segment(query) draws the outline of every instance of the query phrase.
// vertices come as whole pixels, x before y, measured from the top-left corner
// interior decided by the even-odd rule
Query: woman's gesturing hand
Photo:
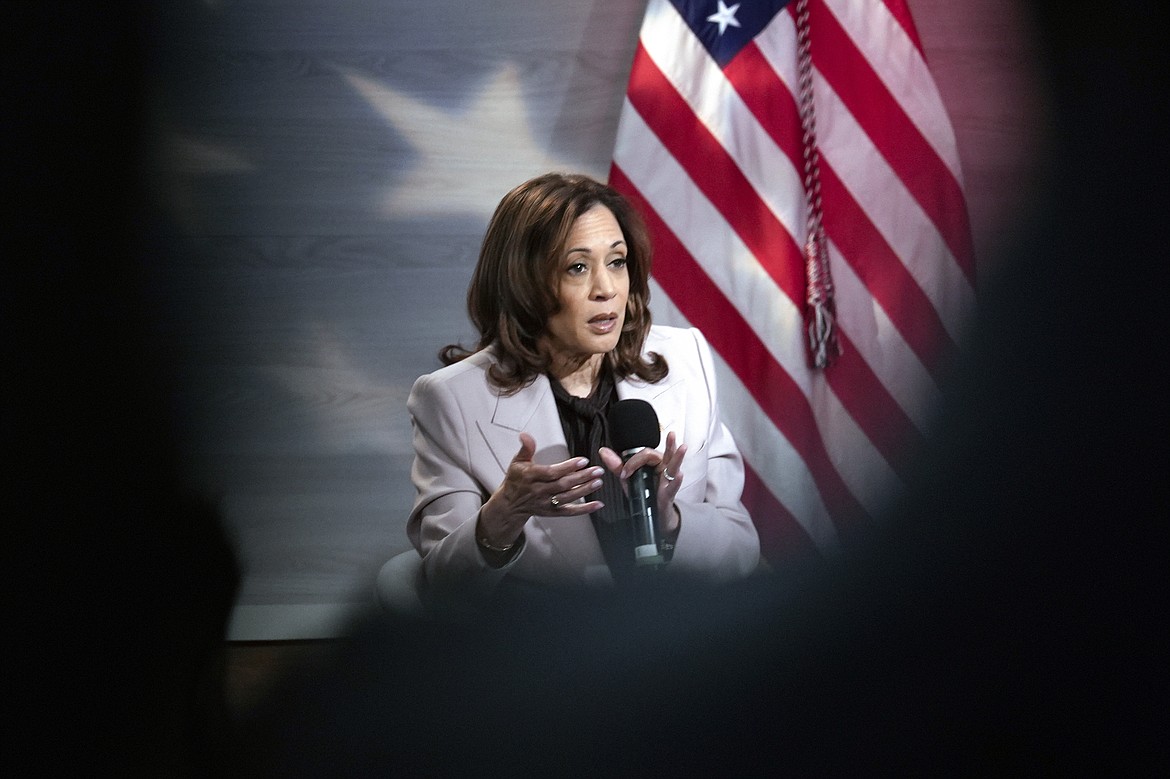
[[[627,461],[623,463],[621,457],[612,449],[604,446],[600,451],[602,461],[609,470],[620,477],[625,487],[627,478],[641,467],[648,465],[654,466],[658,477],[657,495],[659,531],[665,534],[671,534],[678,530],[680,518],[674,507],[675,497],[682,484],[683,477],[682,468],[687,449],[686,444],[678,445],[675,434],[671,431],[667,436],[664,454],[647,447],[636,453]]]
[[[603,469],[597,466],[590,467],[586,458],[572,458],[549,466],[532,462],[537,448],[534,438],[526,432],[519,435],[520,448],[508,467],[504,480],[483,506],[479,516],[479,535],[493,546],[507,547],[515,543],[530,516],[578,516],[599,510],[603,504],[599,501],[576,502],[600,488]]]

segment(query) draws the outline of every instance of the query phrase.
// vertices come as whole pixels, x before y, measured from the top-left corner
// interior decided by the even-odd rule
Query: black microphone
[[[635,564],[639,566],[661,565],[666,561],[657,546],[657,475],[655,466],[647,465],[636,470],[628,479],[630,505],[635,547]],[[649,402],[638,399],[624,399],[613,404],[607,416],[612,446],[625,462],[642,449],[656,447],[661,439],[658,417]]]

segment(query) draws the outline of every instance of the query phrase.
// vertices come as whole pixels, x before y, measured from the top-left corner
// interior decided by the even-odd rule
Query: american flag
[[[722,413],[744,455],[747,467],[744,502],[753,515],[767,559],[811,549],[830,554],[856,529],[876,520],[905,479],[905,452],[927,436],[944,369],[957,351],[963,325],[975,306],[975,268],[955,137],[925,60],[908,7],[903,0],[748,1],[650,0],[641,29],[615,146],[610,182],[639,205],[654,238],[653,303],[655,322],[699,326],[718,354]],[[807,333],[811,315],[805,245],[810,233],[810,213],[821,218],[840,354],[826,367],[816,367]],[[801,53],[811,80],[801,89]],[[812,100],[802,124],[801,94]]]

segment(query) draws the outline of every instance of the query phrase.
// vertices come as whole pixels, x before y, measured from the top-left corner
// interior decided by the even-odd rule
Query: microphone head
[[[620,454],[631,449],[646,447],[652,448],[658,446],[661,439],[661,434],[657,415],[650,403],[640,399],[623,399],[613,404],[607,416],[612,447]]]

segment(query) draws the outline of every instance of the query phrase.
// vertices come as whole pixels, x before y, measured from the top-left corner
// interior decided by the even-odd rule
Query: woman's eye
[[[587,266],[584,263],[578,262],[568,266],[567,271],[570,275],[579,275],[587,270]]]
[[[613,259],[610,263],[611,267],[618,268],[622,268],[626,267],[628,263],[626,257],[618,257]]]

